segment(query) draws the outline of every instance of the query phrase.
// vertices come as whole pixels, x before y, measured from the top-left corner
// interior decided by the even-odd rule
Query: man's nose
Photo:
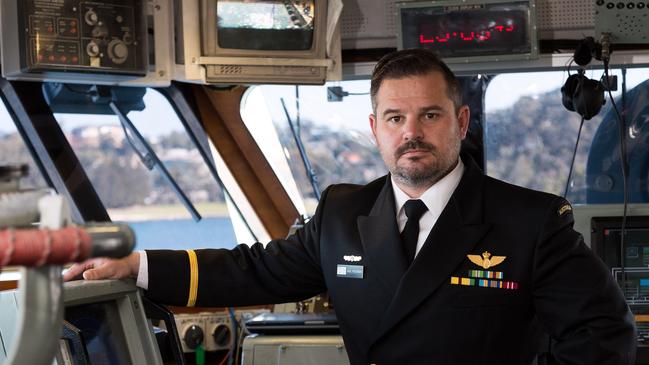
[[[423,138],[423,132],[421,127],[421,123],[415,118],[408,118],[406,122],[404,123],[403,128],[403,138],[406,140],[414,140]]]

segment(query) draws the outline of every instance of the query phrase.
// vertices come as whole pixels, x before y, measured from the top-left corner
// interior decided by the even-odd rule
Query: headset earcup
[[[571,111],[575,111],[575,109],[573,101],[573,97],[579,83],[579,77],[582,76],[578,74],[574,74],[568,77],[561,89],[562,97],[562,103],[567,110]]]
[[[604,92],[604,86],[600,81],[592,80],[582,76],[583,78],[579,84],[582,84],[577,87],[573,96],[573,106],[575,111],[585,118],[585,120],[589,120],[599,113],[605,101]]]

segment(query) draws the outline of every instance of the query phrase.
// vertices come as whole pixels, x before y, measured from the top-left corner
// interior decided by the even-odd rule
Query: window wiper
[[[172,176],[166,168],[164,164],[150,146],[131,121],[115,102],[113,99],[109,104],[110,108],[118,117],[124,131],[126,139],[138,156],[144,165],[150,170],[157,166],[165,180],[167,181],[182,203],[192,216],[195,221],[200,221],[202,218],[200,214]]]
[[[307,176],[309,179],[316,198],[319,202],[321,196],[320,187],[319,189],[317,175],[311,164],[303,144],[300,133],[299,128],[299,119],[296,127],[289,114],[287,109],[283,98],[280,98],[281,103],[284,111],[292,133],[294,139],[297,146],[306,171]]]

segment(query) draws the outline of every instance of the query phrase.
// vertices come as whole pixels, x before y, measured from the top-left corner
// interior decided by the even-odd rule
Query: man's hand
[[[96,258],[87,260],[81,263],[75,264],[65,271],[63,277],[63,281],[69,281],[74,279],[81,275],[86,280],[114,279],[118,279],[130,277],[137,277],[139,266],[139,252],[133,252],[127,257],[120,259]]]

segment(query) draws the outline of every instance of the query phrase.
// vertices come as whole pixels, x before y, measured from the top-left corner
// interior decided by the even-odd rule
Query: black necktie
[[[419,221],[422,215],[428,210],[425,204],[420,200],[408,200],[404,206],[405,213],[408,219],[404,228],[401,234],[401,238],[405,255],[408,265],[410,265],[414,259],[415,255],[419,233]]]

